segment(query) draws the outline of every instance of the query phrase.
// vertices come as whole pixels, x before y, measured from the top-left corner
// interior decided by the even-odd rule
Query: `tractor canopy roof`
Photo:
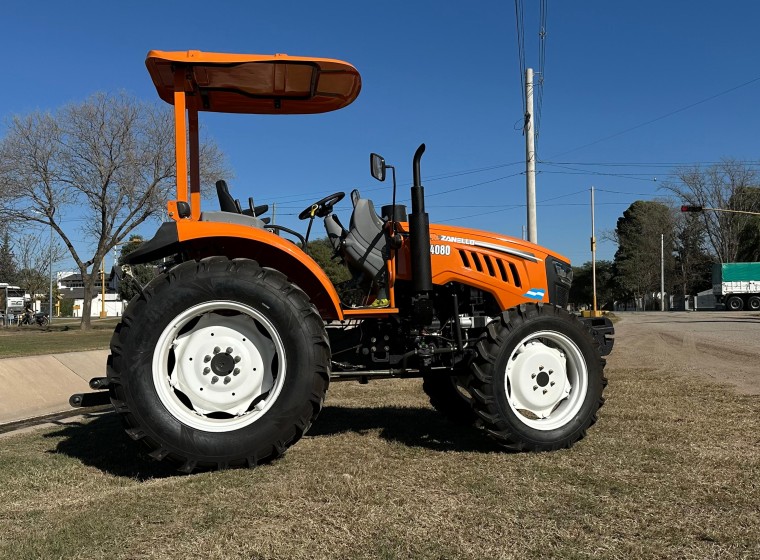
[[[168,103],[175,104],[175,91],[185,91],[188,110],[199,111],[264,114],[306,114],[321,113],[339,109],[349,105],[359,94],[362,81],[357,70],[346,62],[330,59],[289,56],[285,54],[255,55],[212,53],[191,50],[175,52],[152,50],[147,54],[146,65],[160,97]]]

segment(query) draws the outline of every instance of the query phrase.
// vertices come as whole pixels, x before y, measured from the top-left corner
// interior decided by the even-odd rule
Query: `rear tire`
[[[473,426],[479,424],[479,419],[473,409],[473,400],[467,389],[467,377],[462,375],[426,374],[423,378],[423,390],[428,395],[431,405],[439,412],[452,422],[460,425]]]
[[[131,437],[146,444],[153,458],[173,462],[182,471],[256,465],[278,457],[307,431],[321,409],[329,380],[330,351],[322,320],[304,293],[277,271],[260,267],[254,260],[215,257],[183,263],[153,280],[130,304],[112,338],[108,369],[112,402],[123,420]]]
[[[598,410],[604,402],[602,394],[607,381],[603,374],[604,362],[593,338],[579,320],[559,307],[539,304],[525,304],[504,312],[500,318],[490,323],[476,346],[477,356],[472,365],[471,388],[475,409],[490,436],[508,449],[542,451],[569,447],[585,436],[586,430],[596,422]]]
[[[744,303],[743,299],[739,296],[730,296],[726,302],[726,306],[728,310],[735,311],[740,311],[744,308]]]
[[[760,309],[760,296],[751,296],[748,300],[748,309],[754,311],[759,311]]]

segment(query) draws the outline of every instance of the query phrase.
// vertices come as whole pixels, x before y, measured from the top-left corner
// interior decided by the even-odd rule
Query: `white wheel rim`
[[[251,424],[263,416],[277,399],[285,380],[286,362],[283,343],[273,324],[263,315],[252,307],[233,301],[211,301],[191,307],[174,318],[159,337],[152,360],[153,382],[161,402],[174,417],[188,426],[210,432],[224,432],[236,430]]]
[[[568,336],[555,331],[540,331],[525,337],[515,348],[510,355],[505,372],[506,377],[505,390],[508,403],[512,410],[523,424],[538,430],[552,430],[562,427],[575,418],[582,406],[588,390],[588,369],[580,349]]]

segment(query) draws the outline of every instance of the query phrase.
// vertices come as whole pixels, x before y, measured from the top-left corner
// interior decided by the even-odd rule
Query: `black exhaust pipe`
[[[413,161],[413,171],[414,183],[411,189],[412,212],[409,216],[409,230],[411,257],[412,287],[415,293],[414,312],[415,318],[419,324],[428,325],[432,322],[434,313],[429,296],[433,289],[430,250],[429,216],[425,211],[424,194],[424,189],[421,183],[420,161],[425,149],[424,142],[416,150]]]
[[[433,288],[430,255],[429,216],[425,211],[424,188],[421,184],[420,161],[425,149],[424,142],[416,150],[413,161],[413,173],[414,183],[411,189],[412,212],[409,216],[413,289],[419,294],[431,292]]]

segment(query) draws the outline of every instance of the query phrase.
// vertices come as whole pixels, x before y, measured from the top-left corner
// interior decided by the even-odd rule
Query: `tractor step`
[[[69,399],[70,406],[77,408],[82,408],[100,406],[110,404],[110,399],[109,392],[105,391],[97,391],[99,392],[87,393],[80,393],[72,395]]]

